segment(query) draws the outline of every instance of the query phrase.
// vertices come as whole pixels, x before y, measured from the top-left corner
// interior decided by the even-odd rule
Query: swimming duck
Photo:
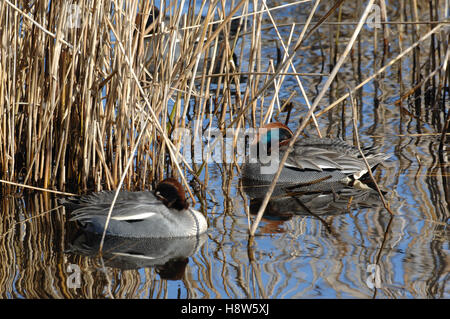
[[[365,164],[358,149],[354,146],[348,144],[341,139],[310,137],[306,138],[298,138],[295,142],[292,150],[285,163],[278,180],[278,184],[299,185],[312,185],[316,183],[333,183],[340,182],[347,183],[359,179],[368,172]],[[288,147],[290,140],[294,134],[286,125],[276,122],[272,122],[262,127],[268,130],[257,138],[258,154],[257,158],[248,158],[243,168],[243,177],[246,184],[253,182],[270,184],[274,178],[280,162]],[[369,147],[362,150],[372,170],[390,156],[383,153],[376,153],[374,149]],[[269,164],[262,164],[260,157],[261,151],[266,152],[270,160]],[[278,151],[273,146],[275,142],[278,146]]]
[[[146,191],[135,192],[121,191],[119,194],[113,209],[107,231],[107,235],[140,238],[163,238],[197,236],[207,231],[207,222],[204,216],[199,212],[190,208],[186,200],[184,190],[178,181],[172,178],[167,178],[158,184],[154,192]],[[71,211],[71,220],[79,222],[88,231],[96,233],[103,233],[108,213],[116,191],[105,191],[81,197],[72,197],[61,200],[61,204]]]

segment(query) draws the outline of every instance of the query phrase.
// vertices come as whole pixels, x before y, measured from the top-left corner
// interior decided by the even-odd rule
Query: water
[[[208,188],[204,198],[197,198],[195,208],[207,214],[209,230],[203,244],[190,252],[188,257],[177,261],[175,273],[151,266],[125,269],[109,266],[97,256],[86,256],[69,252],[77,230],[66,219],[63,208],[59,208],[53,196],[29,191],[22,197],[3,196],[0,247],[2,262],[0,280],[0,296],[4,298],[106,298],[112,295],[116,298],[444,298],[450,298],[449,201],[449,163],[439,155],[439,125],[431,120],[432,116],[424,96],[419,97],[419,113],[412,98],[406,100],[399,106],[394,103],[410,86],[412,56],[407,56],[402,63],[403,80],[398,79],[398,64],[367,85],[356,97],[360,111],[359,134],[363,145],[379,145],[381,151],[392,155],[390,161],[376,170],[376,178],[395,216],[390,215],[380,202],[368,207],[360,206],[318,217],[305,214],[263,218],[253,242],[249,242],[246,208],[250,201],[240,189],[238,172],[226,165],[208,164]],[[325,98],[320,105],[325,106],[347,92],[346,84],[356,84],[397,55],[399,51],[397,37],[393,36],[387,56],[374,53],[373,29],[365,27],[361,35],[361,67],[356,67],[357,53],[341,68],[342,79],[333,87],[331,97]],[[298,72],[329,72],[329,31],[337,26],[324,26],[308,40],[295,63]],[[347,103],[345,112],[339,108],[319,119],[322,133],[352,140],[351,108]],[[311,5],[303,4],[291,9],[277,10],[276,20],[286,23],[304,21]],[[311,102],[327,78],[301,77]],[[296,128],[299,118],[307,113],[305,100],[300,93],[294,98],[297,106],[291,115],[290,128]],[[267,46],[263,51],[264,61],[275,56],[273,29],[264,36]],[[355,26],[341,26],[340,53]],[[291,90],[299,90],[293,77],[284,81],[285,97],[289,96]],[[350,21],[357,21],[358,14],[348,7],[343,16]],[[426,62],[428,44],[421,48],[421,63]],[[412,44],[409,37],[404,37],[403,49]],[[391,21],[399,20],[394,11],[388,13]],[[442,112],[436,111],[438,122],[443,123]],[[287,37],[290,28],[282,28],[282,36]],[[379,31],[377,46],[382,45]],[[323,59],[321,49],[327,52]],[[79,270],[79,279],[73,276]]]

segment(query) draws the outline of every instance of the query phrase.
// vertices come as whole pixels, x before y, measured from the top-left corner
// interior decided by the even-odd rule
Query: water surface
[[[306,214],[263,218],[253,241],[249,242],[247,213],[250,202],[241,187],[237,169],[231,165],[210,163],[207,168],[208,187],[204,197],[198,198],[195,207],[207,215],[209,230],[202,245],[186,258],[176,262],[177,271],[169,271],[160,267],[128,265],[127,269],[104,265],[99,256],[85,256],[71,252],[72,238],[77,234],[74,226],[66,223],[65,211],[57,205],[55,197],[35,192],[25,192],[24,196],[3,196],[0,243],[2,262],[0,281],[0,297],[8,298],[100,298],[113,296],[117,298],[450,298],[449,203],[449,174],[448,153],[438,153],[444,114],[438,109],[431,109],[425,94],[411,96],[400,103],[396,103],[401,95],[412,86],[413,58],[408,54],[400,64],[396,64],[364,87],[356,96],[359,113],[359,132],[362,144],[379,146],[382,152],[393,154],[388,162],[377,169],[375,176],[394,214],[390,215],[380,201],[367,207],[363,205],[317,217]],[[349,86],[356,85],[399,53],[398,26],[391,26],[393,35],[389,43],[389,52],[380,55],[381,31],[364,27],[357,47],[340,71],[340,78],[320,105],[325,106],[346,93]],[[305,42],[295,61],[297,72],[329,73],[331,66],[336,25],[322,27]],[[346,138],[351,144],[353,132],[351,108],[349,102],[318,119],[324,135]],[[280,23],[304,22],[312,5],[307,3],[274,12],[274,18]],[[275,32],[271,29],[263,33],[262,65],[269,65],[269,59],[276,60]],[[306,76],[301,78],[311,102],[326,80],[325,76]],[[307,111],[305,99],[298,92],[289,126],[294,130]],[[352,24],[341,26],[338,50],[342,51],[354,29]],[[300,91],[294,77],[287,77],[279,98],[287,98],[293,90]],[[360,9],[348,3],[342,13],[346,21],[358,21]],[[426,64],[430,46],[426,41],[417,54],[422,64]],[[78,266],[81,273],[80,284],[71,288],[67,283],[73,283],[73,265]],[[388,13],[390,21],[400,21],[398,10],[393,7]],[[404,36],[402,48],[412,45],[411,37]],[[290,27],[282,27],[282,36],[287,39]],[[449,105],[448,93],[445,100],[432,106]],[[240,67],[244,70],[249,65],[243,60]],[[265,25],[270,26],[270,22],[265,15]],[[312,134],[315,130],[310,126],[307,131]],[[279,119],[283,120],[287,114],[281,114]],[[295,35],[302,30],[297,26]]]

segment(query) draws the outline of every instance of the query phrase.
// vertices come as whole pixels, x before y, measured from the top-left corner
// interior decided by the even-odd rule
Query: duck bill
[[[256,131],[253,135],[252,143],[250,145],[249,152],[248,163],[253,164],[258,164],[260,167],[260,174],[275,174],[278,168],[279,158],[279,145],[278,141],[279,139],[279,131],[275,129],[268,128],[262,127]],[[270,132],[270,136],[268,135]]]
[[[266,175],[272,175],[276,173],[278,168],[279,162],[279,130],[275,129],[270,131],[270,139],[263,139],[258,142],[258,159],[261,164],[260,173]],[[262,133],[267,136],[269,129],[265,128],[261,128],[266,132]],[[277,142],[271,142],[275,140]]]

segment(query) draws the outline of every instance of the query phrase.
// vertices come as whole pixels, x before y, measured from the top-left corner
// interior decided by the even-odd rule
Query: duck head
[[[150,9],[145,28],[147,30],[152,26],[155,21],[157,21],[160,14],[160,13],[159,9],[155,6],[152,6]]]
[[[152,32],[157,32],[157,26],[156,24],[158,20],[160,13],[159,9],[155,6],[151,6],[148,14],[142,13],[138,13],[136,17],[136,26],[137,30],[140,30],[140,26],[143,21],[145,24],[144,32],[145,31],[147,30],[146,34]]]
[[[272,122],[262,126],[258,132],[257,142],[258,144],[263,143],[262,146],[267,147],[267,151],[270,152],[271,147],[272,143],[278,143],[279,146],[284,145],[289,143],[289,141],[294,135],[292,131],[285,125],[281,123],[277,122]],[[274,132],[277,131],[277,133]]]
[[[188,209],[189,205],[186,200],[185,194],[184,190],[182,186],[176,179],[172,178],[167,178],[158,184],[155,190],[155,195],[163,202],[165,206],[169,208],[173,208],[180,211],[186,209]]]

